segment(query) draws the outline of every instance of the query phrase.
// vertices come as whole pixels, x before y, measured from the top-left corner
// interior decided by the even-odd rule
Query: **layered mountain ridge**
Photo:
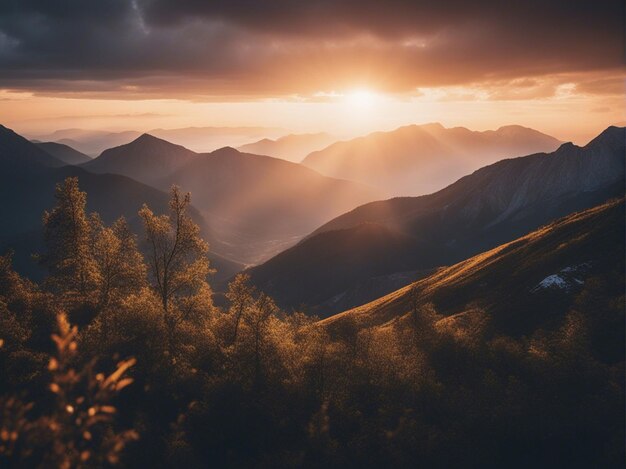
[[[377,132],[350,140],[335,143],[322,150],[310,153],[302,163],[329,176],[355,180],[378,188],[390,196],[409,196],[427,194],[446,186],[461,177],[483,166],[508,157],[555,150],[561,142],[552,137],[532,129],[515,125],[501,127],[496,130],[472,131],[462,127],[446,128],[438,123],[421,125],[410,125],[388,132]]]
[[[374,299],[349,293],[374,276],[390,275],[399,272],[415,272],[450,264],[513,239],[566,214],[591,207],[610,198],[624,195],[625,128],[610,127],[584,147],[566,143],[552,153],[537,154],[501,161],[476,171],[444,189],[427,196],[396,198],[363,205],[325,224],[300,243],[263,264],[249,271],[256,285],[272,294],[287,307],[324,305],[325,309],[316,312],[325,316]],[[413,243],[401,254],[390,248],[386,254],[369,255],[369,242],[363,242],[359,227],[365,223],[382,225],[391,238],[395,232],[413,238]],[[347,249],[335,253],[332,265],[318,256],[320,237],[328,232],[335,232],[333,243],[341,243]],[[344,269],[340,280],[325,274],[337,265],[349,265],[349,259],[360,258],[359,268]],[[328,304],[329,299],[343,294],[343,298],[352,298],[350,303],[340,302]],[[324,291],[328,298],[321,299],[318,291]],[[384,267],[375,259],[385,257]],[[325,249],[334,250],[329,244]]]
[[[284,136],[274,140],[267,138],[248,144],[238,147],[239,151],[264,155],[268,155],[294,162],[301,162],[306,156],[314,151],[321,150],[336,141],[336,138],[326,133],[317,133],[313,134],[292,134]]]
[[[0,206],[0,219],[4,220],[0,227],[0,251],[14,249],[16,253],[15,262],[19,271],[35,277],[41,273],[30,256],[41,249],[42,240],[41,219],[43,212],[50,209],[54,204],[55,185],[70,177],[78,177],[80,188],[87,193],[87,210],[99,212],[105,222],[110,223],[123,215],[137,233],[141,231],[141,223],[136,214],[145,202],[157,213],[168,212],[169,194],[122,175],[112,174],[94,174],[80,167],[67,165],[16,133],[0,126],[0,199],[8,201]],[[213,252],[209,255],[219,273],[227,278],[240,270],[242,266]],[[191,215],[201,228],[203,237],[211,243],[212,236],[201,214],[192,206]]]

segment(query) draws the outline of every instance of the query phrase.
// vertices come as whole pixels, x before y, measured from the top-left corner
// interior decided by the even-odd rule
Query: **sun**
[[[354,89],[344,94],[344,98],[346,103],[354,107],[361,108],[367,108],[373,106],[379,99],[379,95],[373,91],[363,88],[357,88],[359,89]]]

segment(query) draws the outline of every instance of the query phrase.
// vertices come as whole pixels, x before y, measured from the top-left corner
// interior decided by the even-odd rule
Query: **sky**
[[[0,123],[24,133],[37,134],[65,128],[140,130],[194,126],[275,126],[289,132],[327,131],[343,137],[415,123],[438,122],[482,131],[514,123],[535,128],[561,139],[584,143],[608,125],[626,121],[624,51],[624,2],[620,0],[465,1],[377,0],[124,0],[1,0],[0,5]]]

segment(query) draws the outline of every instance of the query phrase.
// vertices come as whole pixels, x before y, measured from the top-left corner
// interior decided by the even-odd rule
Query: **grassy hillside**
[[[327,319],[323,322],[331,329],[346,321],[356,321],[360,327],[381,327],[405,319],[416,306],[420,308],[430,304],[442,317],[453,317],[478,308],[489,316],[494,333],[503,333],[519,336],[531,333],[541,327],[552,327],[561,320],[564,313],[571,307],[579,293],[596,282],[608,282],[610,278],[618,287],[610,293],[619,296],[619,286],[624,272],[624,203],[622,199],[562,218],[525,236],[437,272],[408,286],[370,303]]]

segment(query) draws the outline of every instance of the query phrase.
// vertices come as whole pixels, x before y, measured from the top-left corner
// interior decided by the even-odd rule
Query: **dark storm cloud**
[[[498,2],[489,1],[317,0],[228,1],[172,0],[3,0],[0,4],[0,87],[48,92],[138,94],[185,94],[203,96],[236,95],[273,95],[315,92],[363,82],[391,91],[405,91],[421,86],[432,86],[545,75],[555,73],[615,69],[623,63],[623,2],[615,0]]]
[[[622,2],[613,0],[559,0],[512,0],[504,2],[500,0],[331,0],[273,0],[269,1],[245,0],[138,0],[147,18],[155,23],[172,24],[191,18],[204,17],[238,23],[244,26],[273,33],[309,34],[313,35],[367,30],[377,34],[394,36],[420,31],[427,34],[447,28],[478,21],[514,27],[518,26],[530,32],[534,29],[542,30],[546,26],[557,35],[568,34],[563,28],[580,28],[586,25],[601,34],[603,27],[620,26],[624,19],[618,15],[623,12]]]

